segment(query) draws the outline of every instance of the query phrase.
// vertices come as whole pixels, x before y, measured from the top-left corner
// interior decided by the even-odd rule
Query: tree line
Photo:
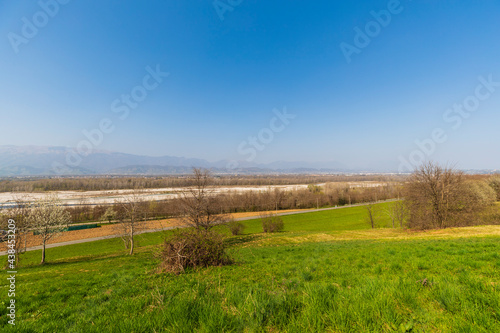
[[[325,186],[309,185],[307,189],[287,190],[273,188],[260,191],[232,192],[216,194],[211,194],[212,205],[221,213],[253,212],[260,211],[315,208],[331,206],[339,206],[397,198],[402,195],[402,188],[400,184],[394,183],[388,183],[375,187],[352,187],[346,183],[326,183]],[[124,215],[123,206],[118,201],[110,205],[86,205],[66,207],[73,223],[77,223],[108,220],[106,213],[110,209],[115,212],[113,219],[120,220]],[[176,217],[183,213],[179,209],[183,200],[183,193],[179,197],[167,200],[153,201],[141,200],[140,204],[141,218],[145,220]],[[187,192],[193,190],[188,188]]]
[[[113,190],[124,189],[134,189],[136,188],[147,189],[177,187],[186,187],[194,185],[194,179],[189,175],[184,175],[180,176],[148,176],[136,177],[114,176],[92,176],[70,177],[50,177],[28,178],[10,178],[0,180],[0,192],[34,192],[57,191],[66,191],[70,190],[81,191]],[[219,186],[282,185],[304,184],[334,182],[373,181],[400,181],[404,179],[404,176],[391,175],[213,175],[212,180],[213,184]]]

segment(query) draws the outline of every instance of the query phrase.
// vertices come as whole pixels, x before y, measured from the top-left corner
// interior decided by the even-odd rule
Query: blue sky
[[[372,169],[397,169],[402,160],[418,162],[421,157],[456,164],[462,168],[500,169],[500,86],[480,89],[489,93],[456,129],[452,127],[457,122],[443,119],[448,109],[474,95],[480,78],[500,83],[500,3],[496,1],[467,2],[453,1],[252,1],[248,0],[192,1],[68,1],[44,0],[40,2],[0,1],[0,144],[76,146],[86,139],[82,131],[98,129],[102,119],[110,119],[113,127],[92,148],[155,156],[168,155],[203,158],[212,161],[224,159],[247,160],[251,154],[241,154],[254,148],[256,153],[251,162],[292,161],[334,161],[353,168]],[[123,120],[110,105],[133,91],[140,92],[147,70],[158,68],[169,73]],[[296,117],[269,138],[269,124],[276,115],[272,111],[284,109]],[[370,41],[366,46],[356,47],[356,31],[362,31]],[[348,62],[340,45],[348,45],[358,48]],[[390,13],[390,22],[378,23],[372,13]],[[435,143],[432,131],[441,128],[447,139]],[[260,137],[265,139],[256,150],[248,137]],[[215,4],[220,8],[231,9],[218,13]],[[25,25],[35,26],[36,34]],[[419,147],[415,140],[428,143]]]

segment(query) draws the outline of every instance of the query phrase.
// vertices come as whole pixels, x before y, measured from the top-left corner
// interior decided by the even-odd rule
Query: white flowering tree
[[[70,215],[63,207],[59,198],[55,195],[49,195],[41,199],[35,201],[32,206],[29,213],[28,218],[30,225],[42,240],[42,255],[41,264],[45,264],[45,251],[47,242],[51,239],[61,234],[70,222]]]

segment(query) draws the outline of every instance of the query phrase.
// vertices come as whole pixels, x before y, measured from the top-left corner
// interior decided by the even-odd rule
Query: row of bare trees
[[[157,188],[186,187],[195,185],[195,181],[191,175],[172,175],[170,176],[142,176],[134,177],[112,176],[92,176],[70,177],[54,177],[18,179],[19,178],[3,179],[0,180],[0,192],[38,192],[51,191],[84,190],[88,191],[105,190],[130,189],[137,188],[146,189]],[[403,181],[405,176],[371,175],[288,175],[214,175],[211,180],[213,185],[220,186],[275,185],[312,184],[316,183],[337,182],[372,181],[386,182],[391,181]]]
[[[263,191],[216,193],[211,189],[210,194],[210,206],[219,213],[227,213],[274,210],[312,208],[347,205],[396,198],[401,196],[401,185],[389,183],[374,187],[352,187],[346,183],[328,183],[324,186],[311,185],[306,189],[285,190],[273,187]],[[75,223],[87,222],[103,220],[107,221],[111,215],[111,220],[120,219],[126,215],[123,205],[116,203],[112,205],[83,205],[72,207],[67,207],[67,211],[71,214],[71,220]],[[183,211],[179,209],[185,200],[185,195],[192,195],[197,185],[194,185],[177,198],[168,200],[154,201],[141,200],[139,204],[141,212],[141,219],[155,219],[179,216]],[[213,176],[210,176],[210,185],[213,186]]]

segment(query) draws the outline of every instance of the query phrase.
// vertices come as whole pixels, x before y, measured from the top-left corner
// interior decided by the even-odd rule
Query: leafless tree
[[[214,190],[212,186],[213,180],[210,171],[206,169],[193,168],[193,180],[194,186],[189,187],[189,188],[179,196],[180,210],[184,224],[195,228],[199,230],[209,231],[215,225],[226,222],[228,220],[226,215],[221,213],[221,206],[218,199],[214,194]]]
[[[278,188],[271,189],[269,189],[269,191],[271,194],[272,199],[274,203],[274,207],[273,207],[276,211],[280,209],[281,209],[282,203],[285,199],[286,195],[286,192]]]
[[[51,239],[61,234],[70,222],[70,214],[65,210],[57,196],[51,194],[35,201],[30,209],[28,216],[28,222],[39,235],[42,241],[42,255],[41,264],[45,264],[45,257],[46,243]]]
[[[427,162],[418,168],[410,177],[405,185],[405,200],[408,206],[409,212],[408,225],[412,228],[426,229],[435,228],[443,228],[473,224],[478,212],[492,203],[493,192],[489,186],[483,186],[474,181],[466,181],[463,173],[448,167],[443,167],[431,162]]]
[[[385,211],[387,215],[388,215],[391,220],[392,224],[392,228],[395,228],[396,215],[393,206],[391,206],[387,208],[386,207]]]
[[[405,200],[397,200],[392,203],[391,202],[389,206],[386,210],[386,214],[390,217],[392,223],[392,227],[395,228],[397,223],[402,229],[404,225],[407,217],[407,212],[406,205],[404,201]]]
[[[134,249],[134,236],[140,231],[144,229],[144,225],[141,223],[141,219],[143,212],[143,200],[138,190],[134,190],[133,194],[122,199],[114,204],[118,206],[122,213],[119,219],[119,223],[116,225],[116,229],[124,242],[126,248],[130,249],[129,255],[133,255]]]
[[[373,230],[375,227],[375,221],[374,210],[374,206],[373,204],[369,204],[365,206],[365,208],[367,211],[367,220]]]
[[[392,207],[393,212],[395,216],[395,218],[401,228],[403,228],[406,221],[407,221],[408,215],[408,211],[406,203],[404,200],[397,200],[399,201],[395,201]]]

